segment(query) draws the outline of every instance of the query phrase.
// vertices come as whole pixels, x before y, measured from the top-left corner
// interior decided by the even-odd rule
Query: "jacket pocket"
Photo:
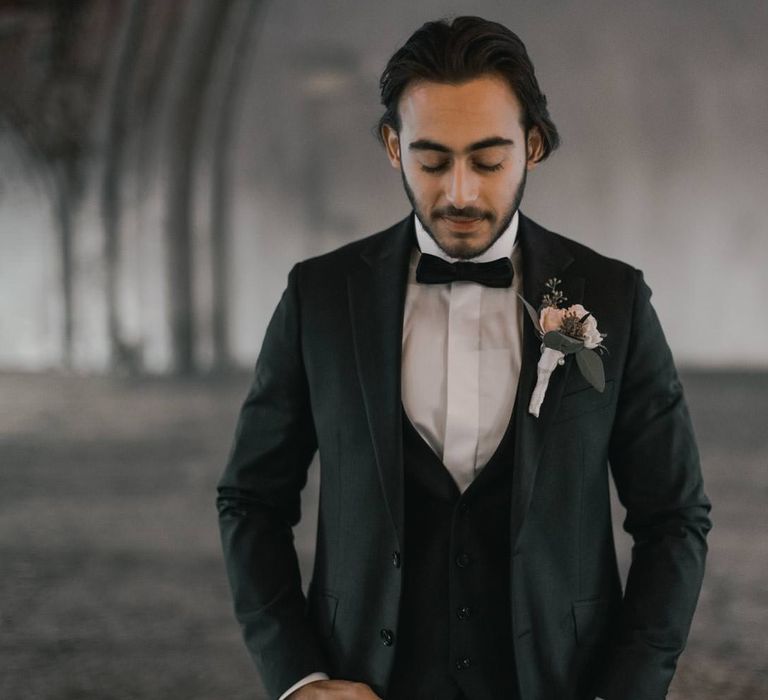
[[[599,392],[591,386],[577,390],[562,396],[553,423],[557,423],[607,406],[612,401],[615,380],[609,378],[605,383],[604,392]]]
[[[319,591],[310,595],[310,618],[313,623],[318,635],[324,638],[329,638],[333,636],[338,603],[338,597],[335,595],[326,591]]]
[[[604,642],[612,624],[612,613],[615,609],[607,599],[591,599],[593,600],[576,601],[572,602],[572,608],[577,644],[582,645],[595,645]]]

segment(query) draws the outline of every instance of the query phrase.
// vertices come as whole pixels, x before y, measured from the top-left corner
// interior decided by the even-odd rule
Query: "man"
[[[414,213],[385,231],[295,265],[267,331],[219,491],[220,528],[237,618],[270,697],[295,700],[366,699],[662,700],[689,630],[703,575],[710,505],[703,491],[696,445],[680,381],[640,271],[539,226],[518,211],[527,176],[559,143],[523,43],[504,26],[473,17],[424,24],[390,60],[380,83],[385,112],[379,129],[389,160],[400,173]],[[291,530],[300,518],[300,493],[316,448],[322,465],[316,559],[307,599],[303,594]],[[609,466],[627,515],[624,525],[635,541],[626,589],[622,595],[612,536],[608,482]],[[567,351],[559,355],[541,340],[553,316],[560,320],[553,336]],[[558,357],[546,386],[543,358]],[[522,298],[543,312],[527,316]]]

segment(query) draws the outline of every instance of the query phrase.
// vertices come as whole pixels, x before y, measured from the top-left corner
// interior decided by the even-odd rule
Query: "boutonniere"
[[[549,278],[545,285],[548,290],[544,295],[538,312],[527,302],[521,298],[541,339],[541,355],[537,368],[537,382],[529,403],[529,413],[537,417],[552,373],[557,366],[564,364],[566,355],[574,354],[579,368],[585,379],[600,393],[606,387],[602,360],[597,351],[608,351],[601,343],[606,335],[598,331],[596,318],[579,303],[567,307],[561,306],[567,299],[557,287],[562,282],[558,278]]]

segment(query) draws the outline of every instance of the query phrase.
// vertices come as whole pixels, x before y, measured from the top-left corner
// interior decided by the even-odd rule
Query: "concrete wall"
[[[562,148],[530,177],[522,210],[542,224],[643,269],[678,365],[768,368],[768,325],[759,321],[758,304],[767,298],[768,227],[763,212],[768,172],[768,55],[763,48],[768,26],[768,5],[757,0],[731,4],[652,0],[642,3],[577,2],[374,2],[281,0],[268,6],[249,68],[235,143],[235,239],[232,254],[233,315],[231,333],[236,358],[246,367],[254,362],[265,327],[292,263],[390,225],[410,210],[399,180],[370,132],[380,112],[376,83],[387,58],[421,22],[451,14],[477,14],[506,23],[525,40],[563,139]],[[25,172],[0,135],[4,167],[0,177],[0,367],[41,368],[59,363],[59,307],[56,293],[57,255],[49,205],[33,173]],[[122,308],[130,330],[146,346],[149,369],[162,371],[168,367],[168,337],[164,295],[161,214],[153,208],[128,237]],[[79,217],[77,365],[86,370],[106,368],[107,348],[97,207],[86,202]],[[201,352],[205,353],[207,326],[202,325]],[[200,298],[206,299],[206,279],[201,275]]]

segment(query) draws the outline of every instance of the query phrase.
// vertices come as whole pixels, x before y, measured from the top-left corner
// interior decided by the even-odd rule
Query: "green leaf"
[[[525,300],[519,293],[515,292],[524,305],[536,329],[541,336],[543,332],[539,322],[539,315],[530,303]]]
[[[576,360],[580,370],[585,379],[597,390],[602,393],[605,387],[605,381],[603,364],[601,358],[594,350],[585,348],[581,351],[576,353]]]
[[[583,341],[577,340],[566,335],[558,331],[549,331],[543,335],[542,341],[545,346],[562,352],[566,354],[578,353],[584,346]]]

